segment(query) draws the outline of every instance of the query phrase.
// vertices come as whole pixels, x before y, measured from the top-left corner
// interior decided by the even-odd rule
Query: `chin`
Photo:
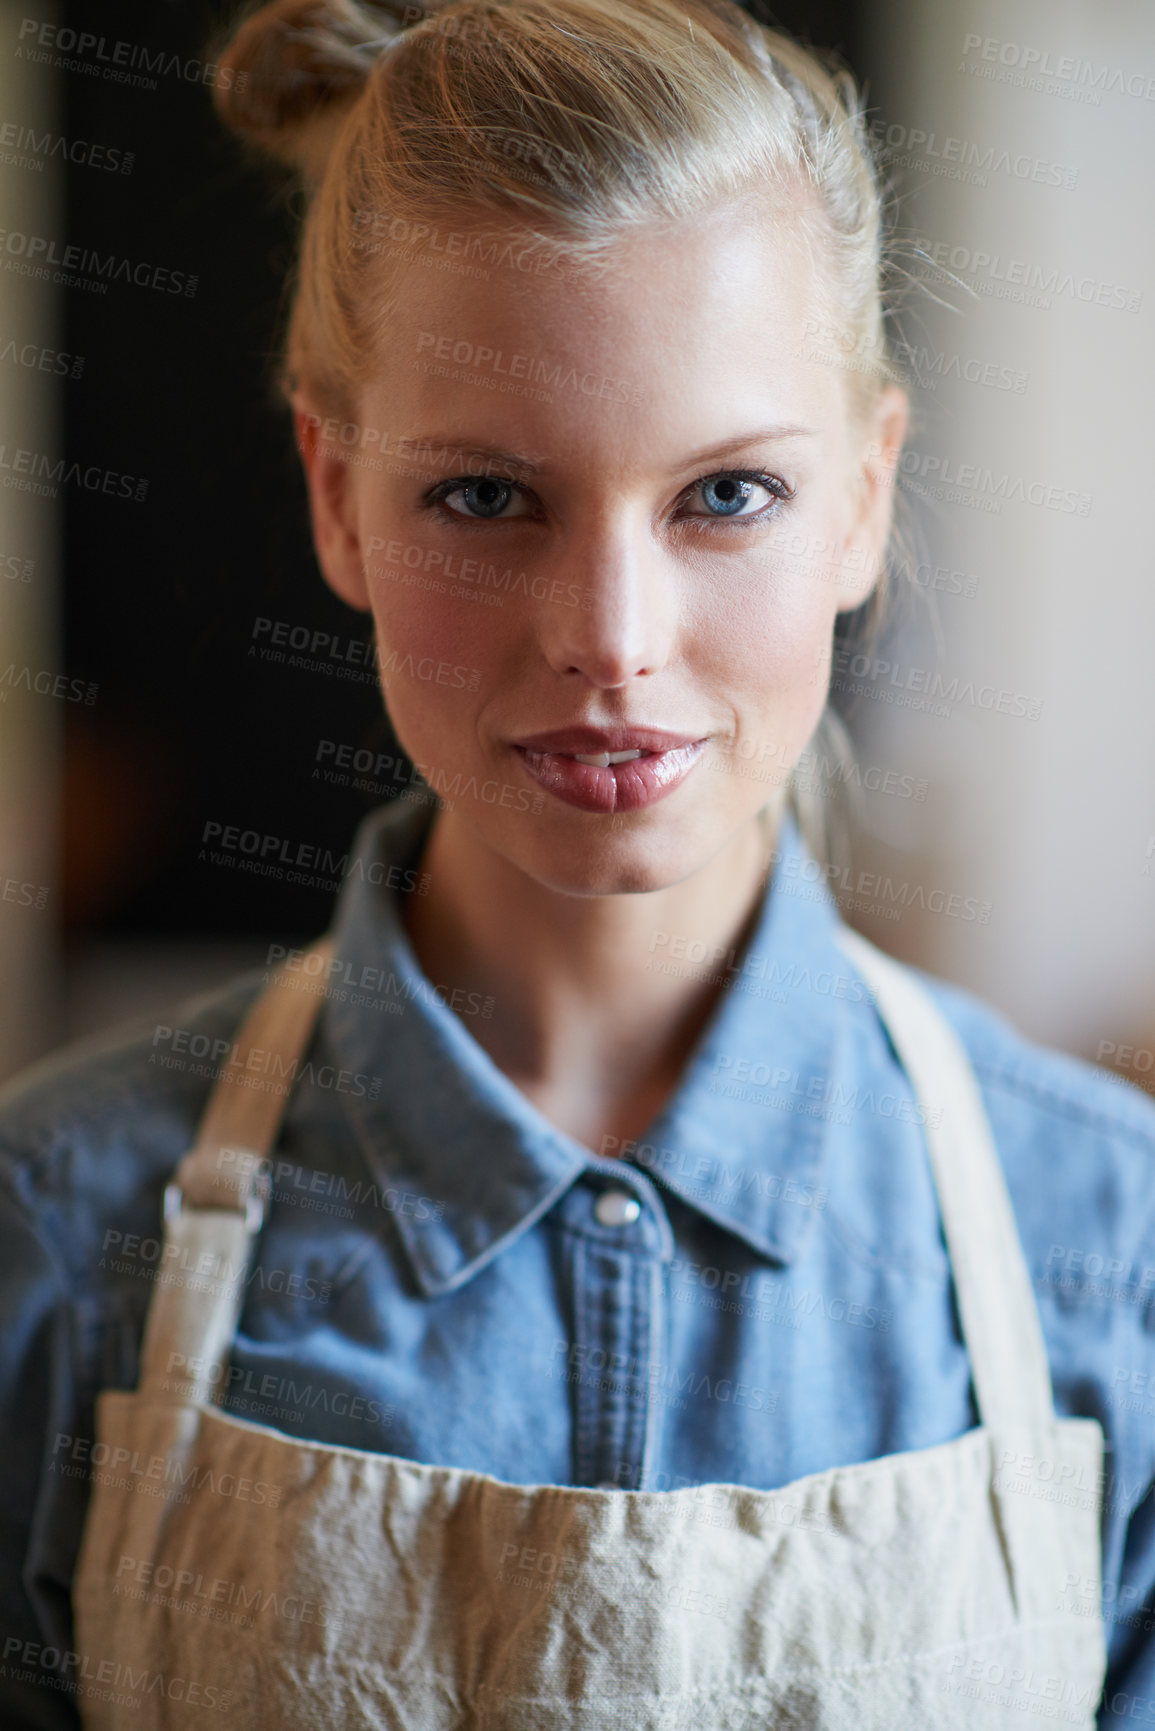
[[[613,819],[606,819],[600,831],[582,840],[569,835],[541,836],[530,847],[523,845],[503,851],[528,876],[556,893],[587,897],[655,893],[679,883],[697,871],[716,850],[707,845],[707,839],[700,830],[695,837],[673,831],[664,835],[609,828]]]

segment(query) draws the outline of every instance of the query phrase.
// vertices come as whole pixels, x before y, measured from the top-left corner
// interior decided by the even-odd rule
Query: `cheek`
[[[745,712],[779,717],[796,708],[806,712],[825,701],[825,689],[837,603],[837,589],[815,562],[776,554],[755,582],[747,582],[701,623],[700,641],[710,643],[709,660]]]
[[[368,562],[370,599],[376,631],[381,688],[394,727],[411,757],[433,759],[465,747],[479,691],[487,689],[502,658],[502,638],[510,601],[477,579],[485,573],[462,575],[460,558],[414,544],[407,550],[392,543],[399,556],[390,561],[378,552]]]
[[[428,656],[466,664],[480,676],[495,657],[500,659],[503,639],[509,635],[512,573],[506,573],[501,562],[432,529],[425,521],[414,522],[412,514],[375,500],[360,524],[362,544],[370,549],[365,566],[371,608],[382,652]]]
[[[367,562],[370,601],[382,656],[394,653],[469,663],[471,670],[478,673],[486,645],[493,639],[495,615],[499,621],[504,608],[494,605],[495,591],[479,562],[412,539],[381,537],[382,547]]]
[[[700,674],[727,695],[735,729],[727,758],[733,771],[732,798],[758,803],[787,780],[812,735],[826,704],[837,597],[833,583],[822,581],[811,560],[791,559],[779,551],[765,561],[758,581],[733,587],[722,605],[701,621],[695,639],[706,658],[698,660]]]

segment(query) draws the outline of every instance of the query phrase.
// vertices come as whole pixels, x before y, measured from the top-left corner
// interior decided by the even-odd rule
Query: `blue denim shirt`
[[[273,1156],[273,1193],[231,1358],[214,1372],[228,1409],[297,1436],[485,1472],[510,1481],[662,1489],[719,1481],[771,1489],[827,1468],[949,1441],[978,1423],[917,1102],[893,1054],[869,993],[835,943],[840,917],[794,829],[786,825],[756,931],[741,954],[697,959],[683,939],[657,937],[650,965],[722,973],[727,984],[669,1102],[638,1143],[592,1151],[552,1126],[494,1065],[472,1033],[493,1004],[424,975],[404,934],[399,897],[425,890],[417,865],[430,810],[402,802],[367,817],[352,848],[335,924],[337,966]],[[143,1317],[161,1261],[161,1198],[264,973],[256,973],[102,1045],[58,1054],[8,1087],[0,1106],[0,1724],[75,1726],[75,1703],[51,1666],[71,1640],[69,1591],[94,1457],[93,1401],[100,1388],[134,1386]],[[930,982],[973,1060],[1003,1165],[1048,1347],[1058,1414],[1096,1417],[1106,1433],[1103,1599],[1110,1664],[1099,1725],[1155,1723],[1155,1109],[1139,1092],[1077,1061],[1033,1047],[968,994]],[[272,1057],[257,1060],[254,1085],[282,1083]],[[1099,1585],[1079,1584],[1093,1615]]]

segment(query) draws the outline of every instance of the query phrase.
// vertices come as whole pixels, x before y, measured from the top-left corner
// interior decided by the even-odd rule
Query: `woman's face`
[[[303,401],[296,414],[322,568],[336,592],[374,615],[386,702],[401,743],[451,808],[444,814],[539,882],[575,894],[656,890],[686,878],[725,848],[768,802],[774,806],[824,707],[835,614],[864,600],[879,573],[906,404],[900,392],[887,390],[866,420],[852,417],[846,374],[813,358],[819,287],[796,225],[754,222],[735,209],[706,222],[634,235],[616,245],[607,270],[492,268],[487,279],[416,264],[401,265],[382,374],[359,392],[356,446],[327,440]]]

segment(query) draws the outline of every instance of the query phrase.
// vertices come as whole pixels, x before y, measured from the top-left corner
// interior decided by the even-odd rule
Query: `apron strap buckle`
[[[263,1226],[271,1193],[271,1182],[267,1170],[260,1170],[242,1199],[245,1228],[249,1236],[256,1236]],[[174,1181],[166,1186],[163,1195],[163,1218],[166,1228],[184,1213],[184,1192],[180,1184]],[[236,1206],[231,1208],[224,1200],[217,1206],[225,1212],[242,1212],[241,1199],[238,1195]]]

